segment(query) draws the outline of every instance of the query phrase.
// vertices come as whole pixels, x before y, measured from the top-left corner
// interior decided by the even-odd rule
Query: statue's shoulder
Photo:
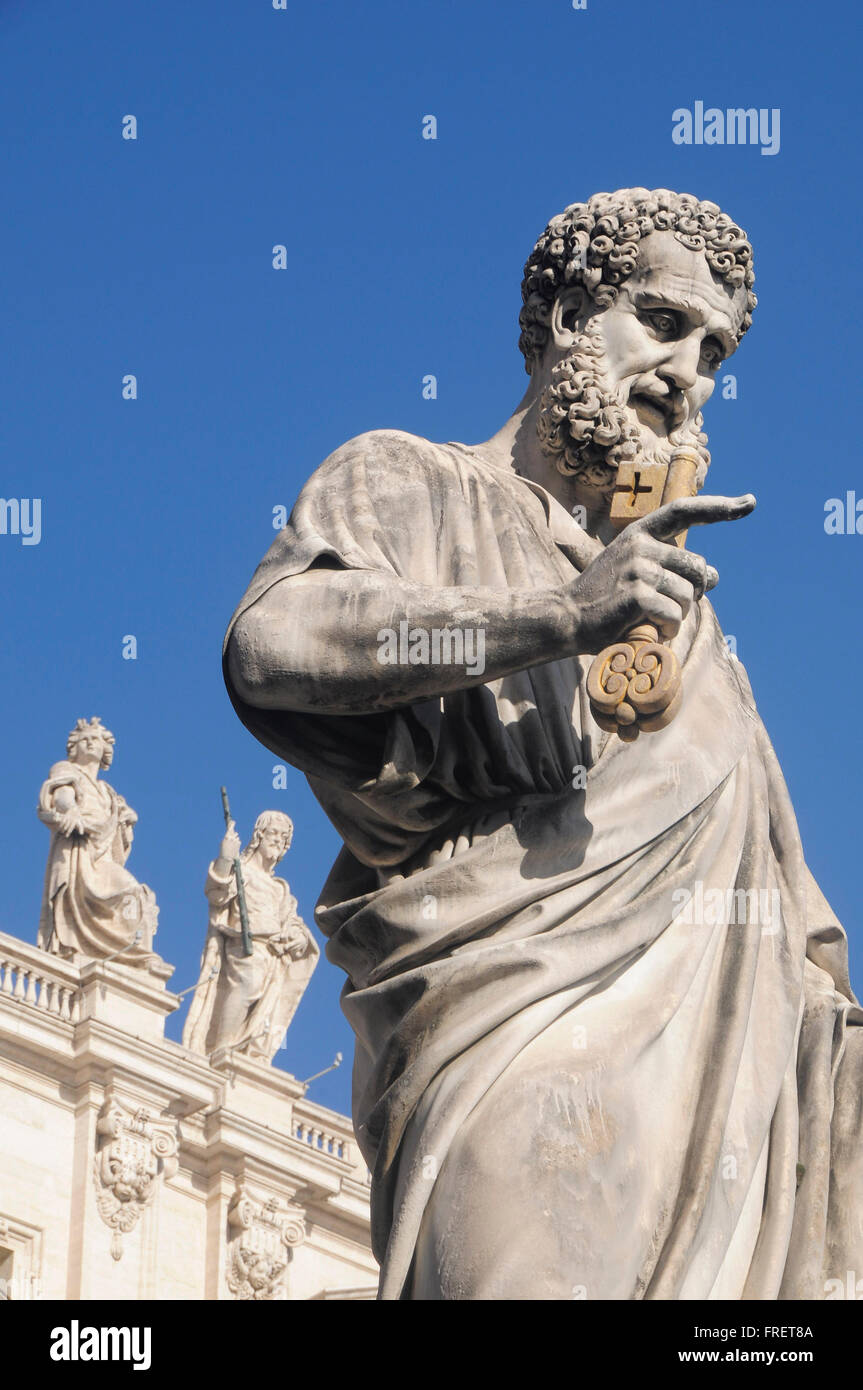
[[[393,429],[381,429],[365,432],[340,445],[320,466],[311,480],[329,483],[339,477],[353,484],[361,479],[370,487],[396,485],[400,487],[444,474],[451,474],[457,470],[459,461],[455,446],[437,443],[404,431]]]
[[[47,781],[77,780],[81,777],[80,769],[73,763],[65,759],[57,762],[50,767]]]

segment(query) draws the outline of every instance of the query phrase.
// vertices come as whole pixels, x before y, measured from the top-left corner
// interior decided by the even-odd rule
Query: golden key
[[[679,661],[670,648],[659,642],[659,632],[653,624],[643,622],[630,630],[622,640],[602,650],[592,662],[586,683],[594,719],[602,729],[617,733],[623,741],[633,741],[639,733],[660,730],[673,720],[682,701],[682,682]],[[693,447],[681,446],[673,450],[669,464],[621,464],[609,515],[618,530],[673,500],[696,495],[699,457]],[[686,530],[674,537],[677,546],[685,547]]]

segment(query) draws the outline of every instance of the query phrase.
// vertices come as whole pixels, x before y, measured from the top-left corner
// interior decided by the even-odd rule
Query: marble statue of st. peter
[[[359,436],[335,451],[311,477],[235,612],[225,642],[225,676],[238,716],[263,744],[301,769],[345,843],[317,905],[330,959],[347,972],[343,1007],[355,1031],[354,1122],[373,1177],[373,1234],[384,1299],[821,1299],[863,1263],[863,1015],[849,985],[846,936],[807,869],[788,793],[741,664],[730,657],[707,596],[719,577],[697,551],[701,533],[690,528],[687,550],[672,542],[686,528],[733,520],[742,544],[753,497],[687,496],[616,531],[609,511],[623,464],[668,464],[673,448],[690,445],[702,486],[709,461],[701,415],[720,368],[748,330],[754,305],[751,245],[713,202],[634,187],[574,204],[550,222],[525,266],[521,344],[531,382],[519,407],[494,437],[479,445],[437,444],[391,429]],[[640,623],[653,622],[682,665],[682,705],[668,726],[627,741],[597,723],[584,687],[594,655]],[[484,662],[459,659],[482,633]]]

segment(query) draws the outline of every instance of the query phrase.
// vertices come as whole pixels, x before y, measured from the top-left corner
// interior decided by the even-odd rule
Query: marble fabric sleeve
[[[426,744],[424,761],[429,767],[434,753],[423,727],[414,720],[409,706],[397,715],[382,713],[345,716],[256,708],[242,699],[232,680],[227,661],[228,642],[237,620],[276,584],[316,568],[364,572],[398,579],[413,555],[434,551],[435,513],[429,482],[434,468],[411,466],[411,486],[403,485],[398,470],[401,453],[407,449],[400,436],[384,433],[352,439],[321,465],[302,491],[287,526],[279,533],[254,575],[229,626],[224,647],[224,673],[229,695],[242,721],[261,742],[310,776],[333,776],[356,791],[379,777],[386,762],[400,761],[397,749],[407,741],[414,758],[418,742]],[[310,616],[304,630],[304,664],[323,667],[350,662],[350,650],[333,650],[332,635],[322,638],[323,625]],[[428,562],[428,581],[432,581],[432,562]],[[316,594],[308,602],[322,602]]]

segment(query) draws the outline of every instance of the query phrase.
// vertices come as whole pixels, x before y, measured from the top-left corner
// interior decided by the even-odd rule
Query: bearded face
[[[551,380],[542,393],[537,421],[537,433],[544,452],[553,458],[560,473],[577,478],[585,488],[608,501],[615,489],[618,467],[625,462],[669,463],[673,447],[687,443],[699,454],[698,488],[702,487],[710,459],[700,411],[677,422],[678,409],[664,417],[670,426],[665,433],[646,432],[626,384],[612,382],[600,329],[594,320],[576,339],[574,348],[552,368]]]
[[[555,312],[553,361],[547,362],[537,418],[538,441],[563,474],[576,478],[582,489],[604,500],[614,491],[618,467],[624,462],[667,463],[676,445],[693,447],[701,460],[697,485],[701,487],[710,461],[700,409],[712,393],[717,370],[736,345],[736,334],[744,309],[744,294],[716,279],[703,255],[680,244],[669,232],[653,233],[641,243],[637,269],[620,285],[613,303],[599,308],[578,288],[564,294]]]

